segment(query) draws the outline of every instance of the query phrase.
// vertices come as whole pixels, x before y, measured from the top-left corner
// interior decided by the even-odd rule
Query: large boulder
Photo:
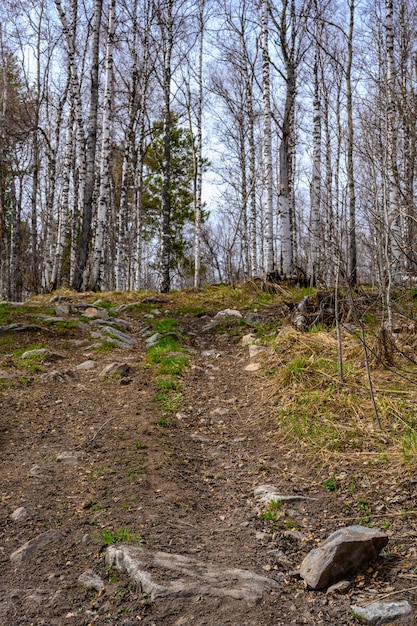
[[[359,571],[375,560],[379,553],[388,544],[388,536],[377,529],[355,525],[338,530],[329,536],[319,548],[314,549],[306,556],[301,565],[300,575],[312,589],[323,589]]]

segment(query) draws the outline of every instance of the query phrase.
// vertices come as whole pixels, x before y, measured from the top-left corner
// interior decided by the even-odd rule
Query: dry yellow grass
[[[344,334],[342,340],[344,382],[340,381],[337,362],[338,352],[336,334],[330,331],[301,334],[288,326],[281,330],[263,359],[263,372],[267,380],[265,387],[265,400],[272,402],[279,436],[285,438],[290,446],[296,446],[327,463],[335,463],[343,457],[355,455],[366,456],[367,462],[379,464],[387,462],[397,465],[417,466],[417,372],[409,372],[407,379],[397,375],[393,368],[389,371],[379,364],[372,367],[371,374],[376,404],[381,425],[380,431],[375,417],[365,367],[364,351],[359,339],[351,334]]]

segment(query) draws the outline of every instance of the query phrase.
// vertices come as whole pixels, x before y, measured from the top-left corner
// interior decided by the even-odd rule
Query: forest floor
[[[137,343],[116,347],[106,340],[91,350],[93,325],[72,306],[96,301],[98,294],[69,294],[70,302],[38,297],[20,307],[0,303],[3,316],[0,331],[0,449],[1,459],[0,560],[0,624],[44,626],[133,625],[178,626],[328,624],[342,626],[356,622],[350,606],[387,598],[417,604],[417,577],[416,512],[417,473],[409,454],[407,463],[389,454],[392,435],[364,429],[350,449],[298,441],[278,425],[285,398],[271,391],[271,367],[277,351],[267,343],[283,328],[288,307],[280,298],[246,297],[232,290],[213,289],[202,294],[185,293],[153,298],[146,294],[105,294],[99,306],[126,323],[124,330]],[[106,549],[125,540],[153,551],[181,555],[223,574],[225,589],[230,583],[230,569],[237,568],[270,580],[257,602],[217,589],[205,591],[204,580],[197,592],[154,598],[125,573],[106,562]],[[358,523],[373,525],[386,531],[390,542],[375,564],[350,579],[351,588],[341,595],[309,590],[296,573],[304,556],[338,528]],[[279,493],[307,498],[267,512],[254,495],[256,487],[272,483]],[[241,337],[253,331],[261,340],[264,327],[266,349],[250,359]],[[177,348],[158,351],[147,338],[157,331]],[[79,576],[90,569],[103,581],[93,589],[80,583]],[[129,366],[114,375],[100,376],[104,367],[112,362]],[[212,322],[218,312],[227,308],[238,309],[244,318],[231,316]],[[25,349],[47,349],[49,353],[21,357]],[[42,537],[32,549],[19,551],[29,540]],[[30,325],[17,331],[9,326],[15,322]],[[372,450],[365,443],[380,438],[380,443]],[[398,387],[399,396],[405,397],[404,387]]]

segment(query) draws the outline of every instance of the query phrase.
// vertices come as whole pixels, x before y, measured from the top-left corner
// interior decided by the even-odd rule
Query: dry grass
[[[407,379],[399,377],[395,373],[374,365],[371,373],[382,432],[377,427],[365,371],[363,348],[359,340],[353,335],[344,334],[343,339],[343,369],[344,383],[340,382],[337,363],[337,340],[334,332],[300,333],[286,326],[276,338],[264,358],[264,372],[267,377],[265,400],[273,403],[278,430],[277,436],[284,437],[290,446],[295,446],[326,463],[334,463],[346,456],[358,455],[366,458],[369,463],[390,463],[399,466],[417,466],[417,372],[410,372]]]

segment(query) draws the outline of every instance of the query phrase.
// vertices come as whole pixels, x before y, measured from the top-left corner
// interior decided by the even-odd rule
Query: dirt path
[[[262,401],[262,377],[244,370],[250,359],[235,331],[223,334],[203,332],[207,320],[184,315],[178,319],[190,350],[190,364],[182,379],[182,404],[167,425],[162,422],[153,370],[145,366],[146,318],[124,314],[134,325],[132,333],[140,340],[133,350],[117,349],[110,354],[95,354],[95,370],[76,370],[76,366],[91,356],[79,342],[88,332],[76,327],[68,337],[49,339],[48,346],[66,356],[62,364],[45,364],[44,370],[75,370],[80,379],[52,380],[39,373],[0,394],[1,445],[0,624],[40,626],[138,624],[161,626],[206,625],[354,624],[349,607],[353,598],[308,591],[294,573],[306,553],[344,521],[343,505],[331,494],[327,494],[298,454],[277,446],[270,409]],[[106,534],[126,531],[133,540],[140,534],[145,548],[186,556],[222,569],[240,568],[276,582],[256,605],[214,592],[152,600],[126,575],[105,564]],[[259,517],[259,503],[254,496],[254,488],[265,483],[276,485],[282,494],[306,496],[311,499],[287,506],[275,526]],[[53,529],[58,537],[16,565],[9,557],[29,540]],[[110,361],[130,363],[133,372],[128,379],[101,378],[98,373]],[[90,568],[105,582],[105,591],[84,588],[76,579]],[[18,342],[32,344],[39,338],[30,333],[20,335]],[[16,522],[9,516],[21,506],[28,514]],[[56,460],[65,452],[72,453],[74,464]]]

